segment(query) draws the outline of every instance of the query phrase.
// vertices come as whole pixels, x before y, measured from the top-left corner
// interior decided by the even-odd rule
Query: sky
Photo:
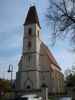
[[[13,78],[15,78],[16,74],[17,69],[18,71],[18,63],[20,59],[22,52],[22,47],[23,43],[22,45],[23,39],[22,41],[23,35],[23,24],[25,20],[28,10],[29,7],[34,4],[36,5],[36,8],[38,13],[39,19],[42,29],[41,28],[42,39],[47,46],[49,47],[52,52],[58,63],[62,69],[63,72],[66,70],[64,69],[71,68],[72,65],[75,64],[75,54],[69,51],[68,48],[68,43],[63,41],[58,40],[58,41],[54,47],[53,47],[49,44],[51,44],[51,38],[50,34],[52,30],[48,26],[46,20],[46,16],[45,16],[47,11],[48,5],[49,5],[48,0],[36,0],[38,1],[32,0],[34,1],[30,0],[0,0],[0,78],[3,78],[10,79],[10,73],[7,72],[9,67],[9,64],[12,64],[13,66]]]

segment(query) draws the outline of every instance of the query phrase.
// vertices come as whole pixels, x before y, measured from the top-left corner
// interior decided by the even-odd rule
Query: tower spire
[[[24,25],[33,24],[37,24],[41,29],[38,16],[36,9],[36,7],[35,6],[31,6],[28,11],[28,12]]]

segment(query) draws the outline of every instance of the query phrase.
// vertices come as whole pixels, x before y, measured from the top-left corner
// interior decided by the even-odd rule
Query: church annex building
[[[28,11],[28,12],[24,25],[24,31],[23,42],[23,46],[22,55],[18,65],[18,72],[16,74],[16,87],[19,91],[20,89],[22,90],[35,89],[39,89],[43,86],[47,86],[48,88],[49,93],[63,93],[64,81],[64,77],[61,71],[61,69],[57,62],[53,56],[51,52],[45,44],[41,41],[40,36],[41,35],[40,31],[41,29],[37,13],[36,8],[35,6],[31,6]]]

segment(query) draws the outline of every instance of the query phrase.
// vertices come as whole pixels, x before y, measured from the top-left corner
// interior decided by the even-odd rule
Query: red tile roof
[[[46,53],[52,64],[54,64],[57,68],[61,70],[61,69],[58,64],[51,52],[46,45],[42,42],[42,45]]]

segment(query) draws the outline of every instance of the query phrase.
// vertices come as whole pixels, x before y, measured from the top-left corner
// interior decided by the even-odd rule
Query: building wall
[[[52,64],[52,63],[48,57],[48,54],[47,56],[46,52],[42,46],[40,49],[40,56],[39,60],[40,62],[40,66],[41,68],[39,69],[47,71],[46,70],[50,71],[49,72],[47,77],[46,72],[44,76],[45,77],[49,79],[44,81],[46,82],[45,83],[48,85],[49,92],[58,93],[63,93],[64,91],[63,87],[64,89],[64,77],[62,73],[58,67],[56,65]],[[43,75],[41,75],[41,80],[43,77]],[[41,67],[41,65],[42,65],[42,66]],[[49,84],[47,84],[47,83],[48,83]]]
[[[52,78],[54,86],[53,92],[62,93],[64,92],[64,77],[61,71],[60,71],[56,69],[54,69],[52,73]]]
[[[17,73],[17,85],[18,83],[17,88],[20,89],[27,89],[27,88],[29,85],[31,89],[37,89],[41,88],[42,85],[46,85],[47,86],[50,93],[53,92],[59,92],[63,91],[63,83],[62,85],[63,81],[63,77],[59,70],[56,66],[52,65],[52,64],[46,53],[46,52],[43,47],[42,42],[40,39],[40,29],[37,24],[30,24],[32,25],[28,25],[24,26],[24,31],[23,44],[23,48],[22,55],[21,59],[19,63],[19,69]],[[32,28],[32,35],[30,38],[28,35],[28,29],[31,28]],[[32,46],[31,47],[29,50],[28,45],[28,41],[31,41]],[[29,63],[28,57],[29,59],[29,55],[31,58]]]
[[[35,24],[30,24],[32,25],[28,25],[24,26],[24,30],[23,45],[23,50],[21,59],[19,63],[19,69],[20,75],[19,73],[20,77],[19,79],[20,81],[20,88],[22,89],[26,89],[27,85],[28,85],[32,88],[36,89],[40,88],[40,85],[39,74],[40,76],[39,72],[40,74],[39,69],[39,54],[40,44],[41,42],[39,36],[41,34],[37,33],[40,31],[39,27]],[[30,34],[32,34],[30,38],[28,34],[28,31],[30,27],[32,29],[32,33]],[[28,41],[31,41],[31,48],[28,48],[27,44],[28,46]],[[29,55],[31,58],[29,63]]]
[[[53,92],[52,91],[53,84],[52,83],[52,75],[51,77],[52,70],[50,66],[50,62],[51,64],[50,60],[49,60],[47,55],[43,47],[43,44],[41,42],[40,49],[40,54],[39,59],[40,69],[41,73],[40,71],[40,77],[41,83],[39,84],[45,84],[48,88],[49,93]]]

